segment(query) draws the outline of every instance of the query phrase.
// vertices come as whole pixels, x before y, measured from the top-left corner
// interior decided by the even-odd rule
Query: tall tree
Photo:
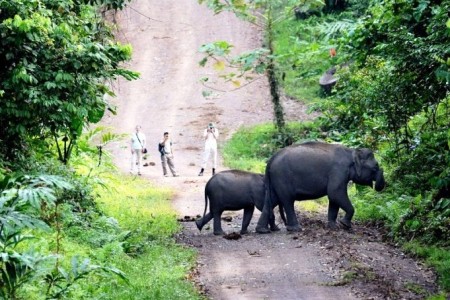
[[[239,86],[242,84],[238,81],[242,78],[248,81],[254,79],[250,76],[245,76],[245,72],[253,72],[257,74],[265,74],[269,82],[276,126],[280,135],[281,141],[284,147],[291,142],[286,133],[285,122],[283,108],[280,99],[280,95],[277,66],[277,58],[275,54],[273,32],[274,34],[274,24],[287,17],[292,17],[292,13],[295,7],[301,6],[305,6],[309,8],[316,6],[320,7],[324,5],[322,1],[316,0],[304,0],[300,1],[280,0],[261,0],[253,1],[237,0],[233,1],[207,0],[199,0],[199,3],[204,3],[217,14],[226,11],[231,11],[237,16],[262,28],[265,35],[265,41],[266,47],[242,54],[234,58],[228,60],[232,66],[240,68],[241,72],[237,74],[231,73],[224,77]],[[208,58],[212,58],[216,60],[216,66],[222,68],[223,64],[217,57],[229,55],[231,47],[227,42],[222,41],[206,45],[200,49],[207,54],[207,57],[201,61],[201,65],[205,65]]]
[[[120,63],[130,59],[131,55],[131,46],[121,44],[115,41],[111,29],[101,17],[100,11],[109,8],[121,8],[126,0],[79,1],[61,0],[0,0],[0,138],[2,142],[0,153],[8,157],[23,150],[28,139],[45,139],[51,137],[59,147],[64,144],[63,148],[58,147],[60,161],[67,162],[72,148],[86,124],[98,122],[102,117],[106,109],[115,110],[107,103],[105,95],[114,95],[108,85],[108,81],[120,76],[130,80],[137,78],[138,74],[120,67]]]

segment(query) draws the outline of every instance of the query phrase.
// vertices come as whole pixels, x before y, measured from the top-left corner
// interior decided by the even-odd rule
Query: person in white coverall
[[[219,132],[217,128],[216,129],[213,123],[209,123],[207,127],[204,131],[203,136],[205,140],[205,144],[202,163],[201,166],[201,170],[198,176],[203,176],[204,170],[205,169],[210,156],[211,154],[212,156],[213,161],[212,168],[212,175],[214,175],[217,167],[217,140],[219,136]]]

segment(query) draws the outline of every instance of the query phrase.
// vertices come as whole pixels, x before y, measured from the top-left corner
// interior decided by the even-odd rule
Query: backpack
[[[162,154],[160,155],[164,155],[166,154],[164,148],[166,148],[159,143],[158,144],[158,151]],[[171,147],[172,146],[172,142],[170,142]]]
[[[164,145],[163,147],[162,145],[158,143],[158,151],[162,154],[160,155],[165,155],[164,149]]]

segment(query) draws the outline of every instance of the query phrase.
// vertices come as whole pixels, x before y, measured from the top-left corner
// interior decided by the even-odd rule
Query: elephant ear
[[[358,149],[357,149],[353,151],[352,155],[353,161],[355,168],[357,177],[360,177],[361,175],[362,168],[361,161],[361,157],[362,151]]]

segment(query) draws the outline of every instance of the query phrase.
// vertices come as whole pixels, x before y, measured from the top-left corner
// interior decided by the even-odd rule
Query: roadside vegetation
[[[54,168],[61,164],[51,159],[37,161],[35,156],[29,157],[26,162],[30,167],[26,176],[3,168],[1,204],[0,231],[2,251],[2,284],[0,294],[3,299],[200,299],[192,283],[185,278],[195,264],[195,251],[176,244],[174,236],[181,228],[170,205],[171,191],[150,185],[142,179],[117,173],[108,156],[103,157],[102,164],[98,167],[98,155],[94,146],[72,155],[73,170],[69,171],[64,167]],[[108,135],[96,129],[97,135]]]
[[[176,244],[173,235],[181,230],[170,204],[171,191],[153,186],[139,178],[116,173],[107,155],[103,156],[102,163],[98,166],[98,154],[94,145],[84,149],[79,148],[72,158],[74,169],[68,171],[66,167],[57,167],[61,163],[50,159],[42,160],[39,153],[27,158],[28,176],[2,168],[1,225],[0,233],[2,249],[2,286],[0,290],[3,299],[198,299],[194,285],[185,279],[195,264],[195,251]],[[103,131],[97,130],[89,137],[108,136]]]
[[[437,271],[439,283],[446,294],[450,292],[450,113],[448,44],[450,40],[449,0],[436,3],[417,1],[393,1],[326,1],[322,9],[289,10],[289,14],[274,26],[274,52],[276,56],[277,77],[284,95],[308,104],[311,111],[319,112],[320,116],[311,123],[301,124],[285,124],[289,140],[295,143],[313,139],[342,143],[351,147],[367,147],[374,150],[385,171],[388,185],[382,194],[373,193],[370,189],[353,186],[349,192],[357,211],[356,218],[388,229],[387,238],[401,246],[410,253],[422,259]],[[273,124],[266,124],[240,130],[223,149],[228,166],[262,173],[266,160],[284,144]],[[337,83],[328,91],[319,86],[319,79],[334,66]],[[280,1],[280,8],[285,8],[291,1]],[[279,15],[285,14],[287,9],[279,9]]]
[[[149,185],[147,181],[134,177],[129,177],[124,180],[123,176],[114,176],[108,186],[114,186],[113,190],[102,192],[98,200],[99,207],[105,214],[100,223],[107,221],[107,225],[103,232],[92,232],[92,236],[104,235],[108,243],[101,247],[96,256],[104,263],[113,264],[127,275],[128,284],[124,284],[117,280],[103,283],[102,288],[97,291],[97,295],[105,295],[107,299],[200,299],[192,283],[186,280],[187,275],[195,264],[195,251],[176,244],[173,236],[181,229],[170,203],[172,196],[170,191]],[[108,236],[111,229],[113,236]],[[113,228],[109,228],[110,222]],[[74,237],[80,237],[79,233]]]

